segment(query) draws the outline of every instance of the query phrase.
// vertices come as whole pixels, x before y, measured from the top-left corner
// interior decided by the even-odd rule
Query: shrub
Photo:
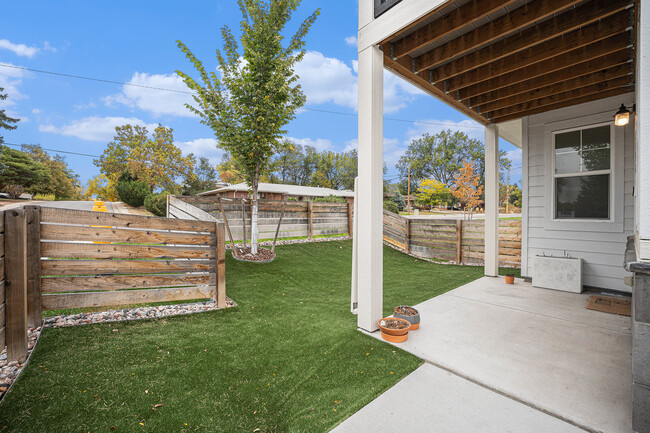
[[[346,203],[346,199],[343,197],[331,195],[330,195],[326,197],[316,197],[312,198],[313,203],[314,202],[321,202],[340,203]]]
[[[137,178],[132,177],[129,172],[124,172],[118,180],[116,188],[119,199],[123,202],[134,207],[139,207],[143,205],[146,197],[151,194],[148,186],[143,182],[137,180]]]
[[[34,201],[35,200],[48,201],[54,201],[55,199],[55,194],[37,194],[33,196]]]
[[[161,193],[157,194],[151,194],[146,197],[144,201],[144,205],[147,210],[157,216],[165,217],[166,213],[167,193]]]
[[[394,196],[393,196],[392,200],[397,206],[399,211],[403,211],[406,206],[406,203],[404,198],[400,192],[396,191]]]
[[[385,200],[383,206],[384,209],[397,214],[399,213],[399,209],[397,205],[393,201],[389,200]]]

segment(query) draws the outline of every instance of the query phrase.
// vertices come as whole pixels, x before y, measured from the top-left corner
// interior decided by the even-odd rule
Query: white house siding
[[[551,193],[552,183],[551,163],[552,147],[552,131],[573,128],[611,121],[620,104],[632,105],[634,94],[624,95],[566,108],[528,117],[524,123],[524,145],[528,145],[527,152],[523,152],[524,173],[528,173],[528,182],[524,182],[524,194],[528,195],[528,207],[523,210],[524,233],[528,233],[526,251],[521,251],[528,256],[522,265],[522,275],[532,276],[533,256],[542,254],[560,256],[566,252],[572,256],[583,258],[583,283],[587,286],[631,292],[631,288],[623,283],[623,277],[630,275],[622,268],[627,237],[634,233],[634,200],[633,196],[634,176],[634,121],[625,127],[615,127],[613,172],[615,189],[615,221],[611,223],[600,223],[573,221],[552,221],[553,199]],[[617,179],[620,185],[616,190]]]

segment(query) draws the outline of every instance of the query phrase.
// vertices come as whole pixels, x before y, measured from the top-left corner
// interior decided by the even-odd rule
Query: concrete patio
[[[414,431],[525,431],[529,432],[586,431],[611,433],[632,431],[632,339],[629,318],[584,309],[590,293],[577,294],[533,288],[531,284],[518,280],[511,286],[505,284],[503,278],[485,277],[418,305],[422,318],[420,329],[410,333],[408,341],[397,346],[425,360],[426,364],[339,426],[334,432],[361,431],[392,431],[398,428]],[[379,339],[379,332],[369,334]]]

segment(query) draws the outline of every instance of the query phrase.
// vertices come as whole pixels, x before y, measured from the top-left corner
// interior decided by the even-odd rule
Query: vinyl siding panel
[[[608,224],[553,221],[550,209],[553,203],[550,184],[552,177],[550,164],[552,140],[551,135],[552,131],[611,121],[616,108],[622,103],[632,105],[633,93],[527,117],[527,127],[524,131],[528,148],[523,163],[527,168],[527,190],[523,192],[528,195],[527,208],[528,238],[526,256],[527,266],[521,270],[523,275],[532,275],[533,257],[538,254],[561,256],[566,253],[583,259],[583,281],[586,286],[630,292],[631,288],[623,284],[623,277],[630,275],[622,268],[627,237],[633,234],[635,213],[633,193],[634,183],[634,164],[633,121],[621,131],[616,132],[617,140],[614,144],[614,181],[623,195],[613,197],[615,209],[614,224]],[[618,160],[623,158],[623,164]]]

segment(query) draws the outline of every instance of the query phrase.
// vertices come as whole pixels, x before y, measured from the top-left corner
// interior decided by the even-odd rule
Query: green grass
[[[356,316],[349,314],[351,241],[278,246],[278,259],[269,265],[236,262],[227,254],[227,294],[240,305],[236,308],[182,317],[45,330],[27,368],[0,405],[0,432],[193,432],[200,431],[239,432],[319,432],[333,428],[419,366],[422,360],[356,331]],[[384,311],[388,315],[396,304],[416,304],[482,276],[483,268],[433,264],[410,257],[389,248],[384,249]]]

